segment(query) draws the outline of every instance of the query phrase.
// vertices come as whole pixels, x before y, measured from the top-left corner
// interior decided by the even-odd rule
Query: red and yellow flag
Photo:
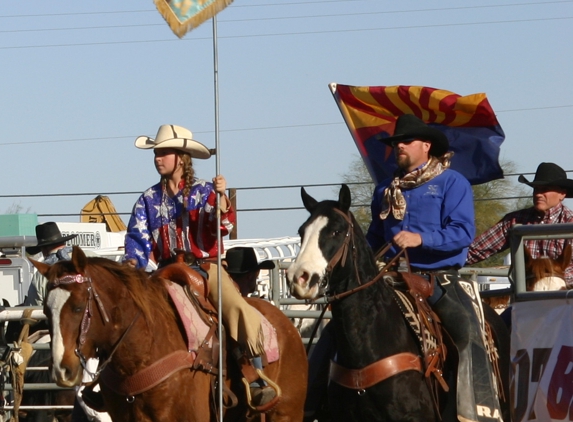
[[[503,173],[498,161],[501,145],[505,137],[504,133],[484,93],[462,96],[446,90],[417,86],[350,86],[338,84],[331,84],[330,89],[373,180],[377,183],[392,176],[397,166],[393,151],[380,140],[394,134],[396,118],[404,114],[414,114],[429,125],[444,132],[454,153],[451,163],[451,167],[464,175],[473,184],[479,184],[503,177]]]

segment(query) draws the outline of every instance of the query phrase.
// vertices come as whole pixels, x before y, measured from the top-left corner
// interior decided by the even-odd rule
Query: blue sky
[[[515,162],[519,172],[532,173],[541,161],[551,161],[573,171],[573,141],[570,130],[573,108],[573,1],[472,1],[296,0],[235,0],[217,18],[219,79],[220,170],[232,188],[339,183],[358,153],[327,86],[331,82],[352,85],[420,85],[450,90],[462,96],[485,91],[506,134],[501,156]],[[93,2],[31,0],[4,4],[0,13],[0,58],[2,65],[0,131],[0,214],[14,204],[38,214],[77,213],[95,195],[116,192],[141,192],[158,180],[151,152],[136,149],[132,144],[138,135],[155,135],[160,124],[176,124],[190,128],[197,140],[212,148],[215,144],[212,22],[208,21],[180,40],[173,34],[151,1]],[[239,212],[239,237],[260,238],[294,235],[307,214],[302,211]],[[238,209],[300,207],[299,188],[270,190],[239,190]],[[129,213],[138,195],[109,195],[119,212]],[[194,162],[199,177],[210,179],[216,172],[215,159]],[[334,198],[333,187],[308,189],[317,199]],[[14,195],[56,194],[94,193],[89,196],[10,197]],[[79,221],[72,217],[40,217],[41,221]]]

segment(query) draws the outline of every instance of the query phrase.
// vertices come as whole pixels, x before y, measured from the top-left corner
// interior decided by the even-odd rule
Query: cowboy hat
[[[180,126],[172,125],[161,125],[158,131],[155,139],[147,136],[139,136],[135,141],[135,146],[140,149],[171,148],[183,151],[190,154],[193,158],[204,159],[208,159],[211,155],[210,150],[202,144],[192,139],[192,132],[187,129]]]
[[[393,147],[392,143],[397,141],[410,140],[416,139],[426,141],[432,143],[429,152],[431,156],[439,157],[446,153],[449,148],[449,143],[445,134],[439,130],[429,126],[416,116],[411,114],[405,114],[397,117],[394,135],[380,140],[387,145]]]
[[[559,166],[553,163],[543,162],[538,166],[535,175],[534,180],[530,182],[526,179],[524,175],[519,175],[518,182],[526,184],[534,188],[541,186],[558,187],[566,190],[566,197],[569,198],[573,197],[573,180],[567,178],[566,172]]]
[[[42,247],[63,243],[76,237],[77,237],[77,234],[65,236],[62,235],[56,223],[54,222],[48,222],[43,224],[37,225],[35,229],[38,243],[36,246],[27,247],[26,250],[29,254],[34,255],[41,251]]]
[[[275,264],[272,261],[268,260],[258,263],[257,257],[254,249],[250,247],[236,247],[228,250],[226,253],[225,260],[227,264],[226,270],[230,274],[244,274],[252,271],[256,271],[262,269],[271,269],[275,268]]]

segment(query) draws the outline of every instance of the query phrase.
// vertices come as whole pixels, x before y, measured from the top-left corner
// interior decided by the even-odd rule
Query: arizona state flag
[[[397,165],[392,149],[384,144],[381,139],[394,135],[395,122],[398,116],[405,114],[414,114],[428,124],[442,131],[448,138],[451,150],[454,154],[451,163],[451,168],[463,174],[471,184],[480,184],[503,177],[503,172],[498,162],[500,147],[505,137],[504,133],[484,93],[461,96],[449,91],[427,87],[415,86],[392,86],[358,87],[331,83],[330,88],[346,123],[365,163],[376,184],[387,178],[392,177]]]
[[[234,0],[154,0],[158,10],[167,22],[174,33],[181,39],[186,33],[202,24],[205,21],[211,18],[230,4]]]

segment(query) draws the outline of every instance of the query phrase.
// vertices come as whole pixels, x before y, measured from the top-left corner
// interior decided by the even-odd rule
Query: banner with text
[[[511,354],[513,371],[511,383],[512,391],[512,403],[515,422],[528,421],[573,421],[573,409],[572,405],[573,391],[573,300],[558,299],[513,303],[512,314]]]

